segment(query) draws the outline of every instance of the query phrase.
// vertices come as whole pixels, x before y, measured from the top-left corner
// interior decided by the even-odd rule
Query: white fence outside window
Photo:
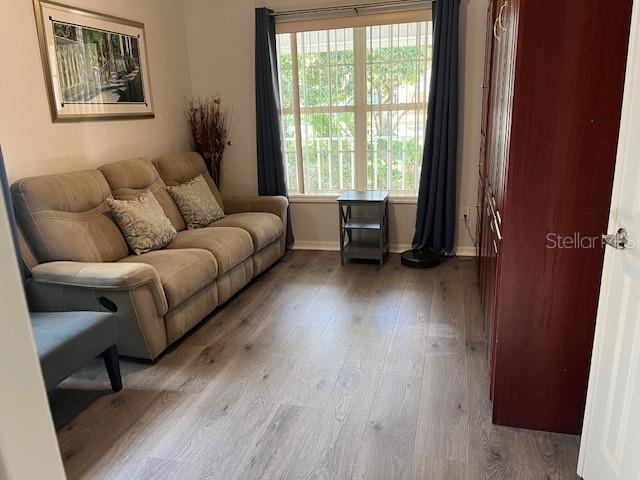
[[[277,38],[285,157],[289,192],[296,194],[331,194],[350,189],[390,190],[394,195],[417,196],[425,130],[432,47],[432,21],[415,22],[279,34]]]

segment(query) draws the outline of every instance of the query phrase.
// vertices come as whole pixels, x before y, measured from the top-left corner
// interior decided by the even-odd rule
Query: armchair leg
[[[119,392],[122,388],[122,383],[119,363],[119,359],[116,346],[114,345],[103,352],[102,355],[104,362],[105,366],[107,370],[111,385],[114,392]]]

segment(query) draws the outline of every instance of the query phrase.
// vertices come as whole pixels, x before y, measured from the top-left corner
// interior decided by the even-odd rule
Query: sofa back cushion
[[[224,211],[224,207],[221,194],[212,179],[200,154],[196,152],[189,152],[185,153],[163,156],[152,161],[160,176],[168,186],[174,186],[184,184],[202,175],[215,197],[220,206]]]
[[[71,173],[27,178],[18,181],[10,187],[18,221],[39,262],[58,261],[110,262],[126,257],[129,252],[126,242],[111,214],[106,200],[111,194],[108,184],[102,174],[95,169]]]
[[[146,191],[150,190],[164,211],[165,215],[169,218],[176,231],[183,231],[187,227],[177,207],[166,188],[166,184],[160,177],[157,171],[150,161],[138,158],[110,163],[99,167],[110,187],[113,197],[118,200],[135,200]]]

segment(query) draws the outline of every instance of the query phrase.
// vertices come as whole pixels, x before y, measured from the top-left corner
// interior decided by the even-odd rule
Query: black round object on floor
[[[429,249],[425,249],[423,250],[410,250],[401,254],[401,261],[402,265],[412,268],[430,268],[438,266],[441,261],[441,255]]]

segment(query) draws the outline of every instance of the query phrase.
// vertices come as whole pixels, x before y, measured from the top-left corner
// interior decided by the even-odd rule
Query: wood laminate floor
[[[485,346],[474,261],[450,260],[433,270],[410,270],[401,266],[397,255],[391,255],[384,267],[368,264],[339,265],[338,253],[294,251],[153,363],[123,360],[124,390],[116,395],[109,392],[106,375],[98,361],[63,383],[50,398],[66,469],[69,479],[351,479],[409,479],[450,480],[511,479],[542,480],[576,479],[578,438],[500,427],[491,425]]]

